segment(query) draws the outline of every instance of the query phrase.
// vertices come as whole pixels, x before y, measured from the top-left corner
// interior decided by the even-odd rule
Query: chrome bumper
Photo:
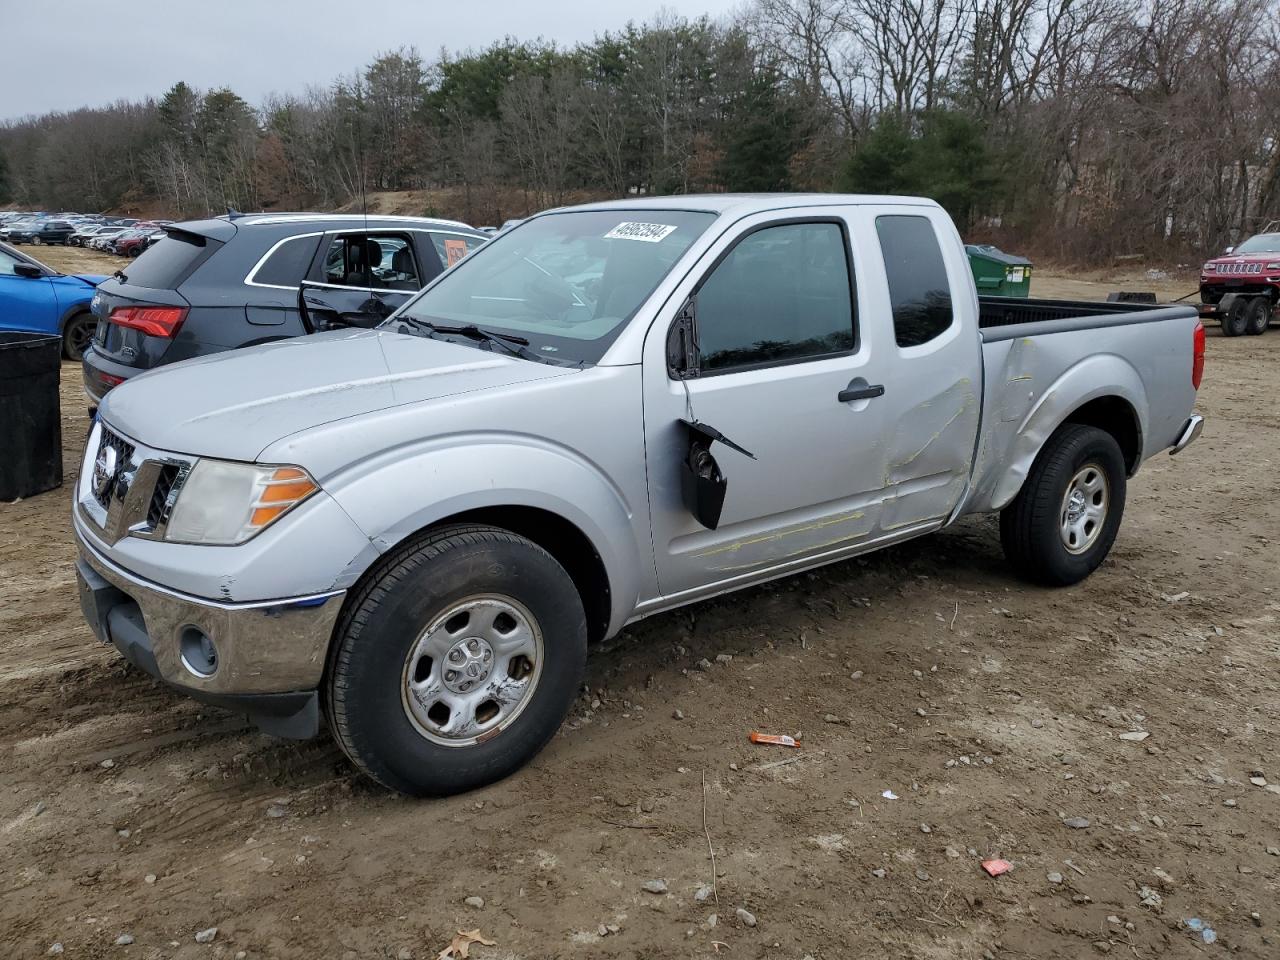
[[[81,557],[77,564],[82,610],[99,640],[115,644],[126,657],[164,681],[197,698],[218,702],[218,697],[314,691],[320,684],[333,628],[341,610],[343,590],[309,596],[261,602],[221,603],[180,593],[139,578],[103,557],[77,533]],[[216,647],[216,666],[207,676],[195,671],[183,656],[182,638],[194,629],[206,635]],[[149,653],[155,669],[135,658],[146,660]]]
[[[1193,414],[1184,426],[1177,439],[1170,450],[1170,455],[1174,455],[1182,451],[1199,437],[1203,429],[1204,423],[1204,418],[1197,414]]]

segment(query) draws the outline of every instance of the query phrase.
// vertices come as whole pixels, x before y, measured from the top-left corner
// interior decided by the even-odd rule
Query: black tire
[[[1114,437],[1098,428],[1068,423],[1059,428],[1046,443],[1017,497],[1002,511],[1000,519],[1001,542],[1007,558],[1020,575],[1036,583],[1063,587],[1083,580],[1101,564],[1112,547],[1122,519],[1126,493],[1126,471],[1123,455]],[[1103,475],[1103,514],[1094,531],[1080,539],[1078,553],[1069,547],[1062,529],[1067,512],[1067,496],[1075,478],[1086,477],[1090,466]]]
[[[64,325],[62,337],[64,355],[69,361],[81,361],[84,353],[92,341],[96,327],[96,318],[93,314],[83,310],[69,318]]]
[[[1245,298],[1238,297],[1232,301],[1229,308],[1222,318],[1221,325],[1223,335],[1229,337],[1241,336],[1246,332],[1249,301]]]
[[[587,634],[585,611],[573,581],[556,560],[533,542],[497,527],[471,525],[440,528],[391,555],[350,599],[336,633],[324,690],[327,716],[335,739],[356,766],[384,786],[414,796],[453,794],[476,788],[507,776],[532,759],[556,733],[575,698],[585,669]],[[406,686],[427,659],[427,676],[435,676],[429,657],[416,658],[419,639],[431,624],[454,623],[452,611],[478,597],[494,597],[521,606],[542,636],[541,665],[521,707],[493,733],[465,745],[447,745],[430,739],[411,715]],[[448,659],[440,657],[442,672]]]
[[[1271,319],[1272,305],[1268,297],[1260,296],[1252,298],[1249,302],[1246,318],[1246,334],[1252,336],[1262,335],[1267,329]]]
[[[32,237],[31,241],[32,245],[38,246],[43,245],[43,239],[37,235]]]

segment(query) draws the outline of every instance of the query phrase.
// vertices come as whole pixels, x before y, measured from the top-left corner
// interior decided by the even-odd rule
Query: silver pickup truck
[[[1104,561],[1120,526],[1128,479],[1149,456],[1189,445],[1203,425],[1193,411],[1205,342],[1195,308],[978,299],[960,238],[945,212],[927,199],[831,195],[717,196],[609,202],[547,212],[503,234],[448,271],[375,330],[338,330],[186,362],[135,378],[107,396],[89,438],[73,506],[82,607],[96,634],[143,670],[191,696],[248,713],[267,731],[298,738],[317,734],[323,717],[348,757],[375,780],[409,794],[442,794],[479,786],[518,769],[554,735],[580,688],[588,646],[642,617],[926,534],[977,511],[1000,511],[1002,544],[1017,574],[1044,585],[1075,584]]]

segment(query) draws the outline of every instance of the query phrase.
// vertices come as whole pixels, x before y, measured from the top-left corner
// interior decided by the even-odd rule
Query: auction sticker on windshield
[[[678,228],[673,225],[637,222],[622,222],[605,234],[604,239],[624,239],[658,243]]]

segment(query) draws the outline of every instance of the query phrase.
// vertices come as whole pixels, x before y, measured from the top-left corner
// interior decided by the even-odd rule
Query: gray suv
[[[94,409],[108,390],[138,373],[172,362],[344,326],[371,326],[383,320],[417,291],[489,238],[463,223],[425,218],[326,214],[230,215],[166,226],[166,237],[101,285],[92,303],[98,322],[93,341],[83,360],[84,387]]]

